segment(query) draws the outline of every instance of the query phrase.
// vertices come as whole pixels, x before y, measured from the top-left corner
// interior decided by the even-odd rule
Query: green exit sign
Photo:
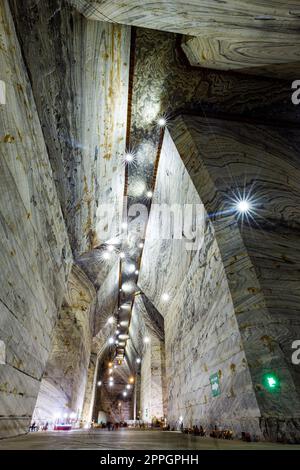
[[[219,377],[218,373],[216,373],[210,376],[210,381],[212,393],[213,398],[214,397],[219,396],[221,393],[219,378]]]

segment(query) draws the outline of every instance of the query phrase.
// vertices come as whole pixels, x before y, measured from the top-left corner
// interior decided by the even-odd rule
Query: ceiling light
[[[114,338],[110,337],[108,340],[108,342],[110,345],[114,344]]]
[[[115,334],[117,335],[121,332],[119,330],[116,330]]]
[[[150,338],[147,336],[145,336],[143,341],[144,341],[145,344],[148,344],[150,342]]]
[[[149,198],[152,198],[153,194],[153,192],[151,191],[147,191],[146,195],[148,199]]]
[[[121,259],[125,259],[126,256],[124,252],[120,252],[120,257]]]
[[[124,398],[125,397],[127,396],[127,392],[125,390],[123,393]]]
[[[162,298],[161,296],[163,302],[168,302],[170,299],[170,295],[167,293],[163,293],[162,296]]]
[[[119,337],[121,340],[126,340],[130,337],[126,334],[120,334]],[[120,346],[124,344],[123,343],[119,343]]]
[[[121,307],[121,309],[130,309],[130,305],[128,304],[123,304]]]
[[[137,358],[136,361],[136,363],[140,364],[141,363],[141,359],[139,358]]]
[[[166,119],[164,117],[160,117],[157,121],[158,126],[161,127],[165,127],[167,123]]]
[[[110,382],[109,385],[111,388],[113,386],[113,382]]]
[[[138,275],[139,274],[139,270],[136,270],[135,273],[135,275]]]
[[[128,282],[127,282],[123,284],[122,285],[122,291],[126,293],[130,293],[134,291],[134,285],[132,283]]]
[[[128,390],[131,389],[131,385],[129,384],[127,384],[126,387]]]
[[[134,155],[131,153],[129,152],[125,154],[125,161],[128,163],[130,163],[134,161]]]
[[[238,211],[242,213],[246,213],[250,211],[251,207],[250,202],[244,199],[239,201],[236,206]]]
[[[129,381],[130,383],[134,383],[134,378],[132,375],[129,379]]]
[[[128,272],[132,273],[134,272],[136,268],[134,264],[129,264],[127,268]]]
[[[138,246],[141,250],[144,246],[144,243],[142,242],[141,241],[138,245]]]
[[[99,386],[103,385],[102,384],[102,381],[98,381],[97,384]]]
[[[109,324],[113,324],[114,320],[114,316],[113,318],[112,316],[108,318],[107,323]]]
[[[103,254],[103,259],[105,260],[109,260],[111,256],[109,252],[105,251]]]

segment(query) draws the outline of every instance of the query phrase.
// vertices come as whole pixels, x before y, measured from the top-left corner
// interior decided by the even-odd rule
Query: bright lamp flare
[[[243,224],[245,220],[248,223],[252,222],[256,223],[253,216],[258,216],[257,207],[257,201],[255,197],[252,193],[253,193],[253,188],[249,189],[245,188],[242,190],[237,190],[236,194],[228,197],[231,202],[231,207],[229,211],[236,214],[237,220],[241,220]]]
[[[163,293],[162,296],[162,301],[164,302],[168,302],[170,299],[170,295],[167,293]]]
[[[134,157],[132,153],[127,153],[125,156],[125,158],[126,162],[131,163],[134,159]]]
[[[131,293],[135,290],[135,286],[131,283],[130,282],[126,282],[122,284],[122,291],[125,293]]]
[[[122,158],[123,164],[126,165],[135,166],[136,164],[136,152],[135,152],[131,150],[127,150],[123,155]]]
[[[167,123],[166,119],[164,117],[160,117],[157,121],[158,126],[161,127],[165,127]]]
[[[111,256],[109,252],[104,252],[103,255],[103,259],[107,261],[108,260],[109,260]]]
[[[132,273],[136,270],[136,266],[133,264],[129,264],[127,267],[127,271],[130,273]]]
[[[251,209],[251,205],[248,201],[244,199],[244,200],[239,201],[237,204],[237,210],[242,213],[246,213],[250,211]]]

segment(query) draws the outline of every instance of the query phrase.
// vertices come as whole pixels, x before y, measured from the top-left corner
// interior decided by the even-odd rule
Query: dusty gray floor
[[[32,433],[27,435],[0,441],[0,450],[8,449],[6,450],[26,449],[30,450],[61,449],[87,449],[110,450],[116,449],[123,450],[139,449],[141,450],[180,449],[203,450],[212,449],[230,450],[273,449],[300,450],[300,445],[284,445],[268,443],[245,443],[241,441],[228,441],[196,437],[174,432],[131,430],[122,429],[117,431],[109,432],[105,430],[58,432],[44,432]]]

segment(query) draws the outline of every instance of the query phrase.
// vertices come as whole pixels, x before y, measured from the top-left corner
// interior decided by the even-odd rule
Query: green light
[[[277,382],[276,381],[273,377],[268,377],[267,379],[269,387],[272,388],[274,388],[275,387]]]
[[[278,378],[273,374],[266,374],[264,378],[264,384],[267,389],[271,391],[275,391],[276,390],[280,387],[280,383]]]

